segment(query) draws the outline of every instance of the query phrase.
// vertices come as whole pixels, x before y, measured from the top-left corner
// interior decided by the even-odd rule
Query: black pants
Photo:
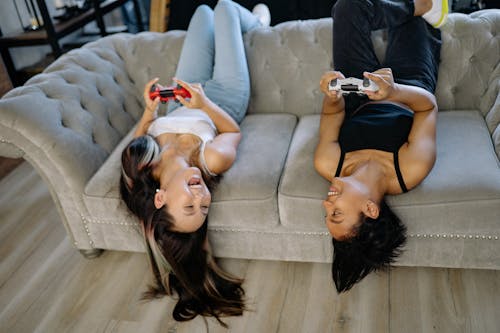
[[[335,70],[341,71],[346,77],[362,78],[363,71],[371,72],[384,67],[388,67],[392,69],[395,82],[421,87],[434,94],[436,85],[438,68],[440,59],[441,37],[440,30],[434,28],[428,24],[420,17],[414,17],[414,0],[338,0],[332,9],[333,25],[333,57]],[[371,31],[385,28],[388,30],[388,42],[385,59],[381,64],[376,57],[371,39]]]

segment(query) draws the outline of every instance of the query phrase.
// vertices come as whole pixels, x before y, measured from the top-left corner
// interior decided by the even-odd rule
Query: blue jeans
[[[363,71],[371,72],[384,67],[391,67],[396,82],[404,84],[422,87],[432,93],[435,91],[440,58],[441,38],[440,31],[427,24],[422,18],[414,16],[414,4],[412,0],[338,0],[332,10],[333,24],[333,49],[334,67],[346,76],[361,78]],[[371,30],[388,28],[388,42],[385,59],[381,64],[375,54],[371,38]]]
[[[141,19],[144,27],[139,27],[135,13],[134,3],[131,1],[126,2],[121,8],[122,17],[125,24],[129,33],[137,33],[144,30],[148,30],[149,26],[150,2],[150,0],[140,0],[137,2],[139,6],[139,10],[141,14]]]
[[[213,11],[206,5],[199,6],[191,19],[183,45],[175,77],[191,83],[201,83],[208,98],[218,105],[236,121],[241,122],[246,112],[250,95],[250,80],[242,35],[253,28],[260,26],[260,21],[249,11],[243,7],[229,0],[220,0]],[[177,103],[169,103],[168,113],[181,105]]]

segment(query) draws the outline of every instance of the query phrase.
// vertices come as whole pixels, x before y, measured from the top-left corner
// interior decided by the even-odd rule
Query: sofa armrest
[[[29,80],[24,86],[13,89],[0,100],[0,154],[9,157],[23,157],[32,164],[46,182],[65,225],[76,246],[81,249],[93,248],[93,242],[85,219],[88,214],[83,199],[83,192],[86,184],[140,117],[144,109],[142,91],[145,83],[153,77],[159,76],[164,83],[174,75],[185,32],[159,33],[146,32],[139,34],[118,34],[103,38],[72,51],[60,57],[42,73]]]
[[[75,191],[81,192],[85,184],[135,122],[141,106],[137,91],[130,82],[123,66],[118,63],[101,58],[97,53],[87,49],[81,49],[64,56],[45,72],[32,78],[22,87],[17,88],[6,94],[0,102],[0,118],[1,138],[24,153],[54,187],[59,187],[57,183],[61,181],[63,186]],[[135,114],[126,112],[127,109],[136,109]]]
[[[24,154],[25,153],[21,150],[15,145],[5,139],[0,139],[0,156],[15,159],[19,158],[23,158]]]
[[[51,165],[45,176],[49,179],[63,179],[67,186],[80,193],[87,182],[140,117],[144,108],[142,97],[142,91],[145,83],[155,76],[166,82],[171,79],[175,71],[185,32],[175,31],[167,33],[116,34],[85,45],[62,56],[42,73],[32,78],[23,86],[12,90],[0,100],[0,154],[9,157],[27,155],[29,160],[36,166]]]

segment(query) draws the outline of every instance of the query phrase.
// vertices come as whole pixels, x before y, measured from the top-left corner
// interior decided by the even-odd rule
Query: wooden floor
[[[41,180],[26,162],[0,181],[0,332],[184,332],[189,333],[226,331],[212,319],[207,320],[208,329],[202,317],[186,323],[177,323],[171,317],[174,301],[166,298],[152,302],[140,302],[139,298],[150,278],[145,254],[108,251],[99,258],[87,261],[70,244],[47,189]],[[423,332],[500,332],[500,271],[417,268],[396,268],[386,273],[373,274],[348,293],[338,296],[333,288],[328,264],[299,263],[225,259],[221,262],[226,269],[246,279],[244,286],[252,309],[241,317],[226,318],[232,332]]]

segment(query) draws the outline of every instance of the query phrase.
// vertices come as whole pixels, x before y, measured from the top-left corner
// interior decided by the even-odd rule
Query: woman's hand
[[[160,98],[156,97],[153,101],[149,96],[149,95],[151,88],[154,84],[158,82],[159,78],[155,78],[146,84],[144,89],[143,96],[146,106],[145,112],[149,112],[154,113],[158,108],[160,102]]]
[[[372,73],[366,72],[363,73],[364,77],[368,78],[377,84],[379,88],[376,92],[369,91],[365,91],[370,100],[376,100],[374,101],[384,100],[388,98],[393,92],[394,88],[394,80],[391,68],[382,68]]]
[[[191,94],[191,98],[187,99],[180,96],[176,96],[176,99],[180,102],[185,106],[189,108],[196,109],[202,109],[208,104],[210,100],[208,98],[205,94],[201,84],[197,83],[190,84],[177,78],[173,78],[173,81],[178,84],[182,87],[186,89]]]
[[[149,127],[151,123],[155,120],[157,116],[157,112],[160,101],[160,97],[157,97],[153,100],[150,99],[149,95],[151,88],[158,80],[158,78],[155,78],[147,83],[144,89],[143,96],[146,106],[141,118],[138,124],[134,133],[134,137],[138,137],[146,134]]]
[[[330,91],[328,87],[331,80],[336,79],[344,79],[345,77],[341,72],[337,71],[327,71],[322,77],[320,81],[320,87],[321,91],[325,94],[325,98],[327,98],[329,102],[333,103],[337,103],[342,97],[342,95],[340,92],[333,90]]]

